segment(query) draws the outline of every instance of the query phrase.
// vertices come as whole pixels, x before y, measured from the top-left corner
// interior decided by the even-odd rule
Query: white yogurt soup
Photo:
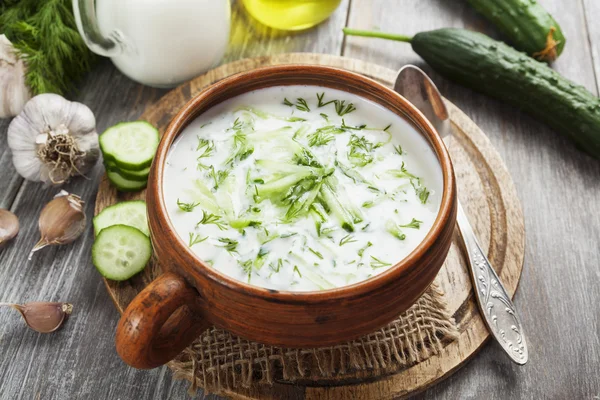
[[[202,114],[183,130],[170,149],[164,173],[164,197],[170,218],[178,234],[198,256],[213,268],[243,282],[266,288],[294,291],[326,290],[359,282],[387,270],[408,255],[427,235],[439,211],[443,185],[442,171],[434,152],[424,137],[404,119],[379,105],[356,95],[324,87],[299,85],[273,87],[249,92],[228,100]]]

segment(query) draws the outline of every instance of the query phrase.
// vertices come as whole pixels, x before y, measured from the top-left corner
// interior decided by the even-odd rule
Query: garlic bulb
[[[86,174],[95,164],[99,156],[98,136],[95,127],[95,117],[89,108],[81,103],[71,102],[56,94],[41,94],[28,101],[22,111],[10,124],[8,130],[8,144],[12,151],[14,165],[18,173],[26,179],[60,185],[73,176]]]
[[[0,118],[12,117],[20,113],[27,101],[32,97],[29,89],[25,82],[25,64],[16,54],[11,42],[10,42],[3,33],[0,37]]]

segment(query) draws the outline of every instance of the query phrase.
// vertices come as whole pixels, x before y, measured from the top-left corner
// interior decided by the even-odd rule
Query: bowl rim
[[[375,290],[400,277],[413,268],[419,268],[419,260],[434,244],[441,235],[446,224],[455,222],[450,220],[456,195],[455,175],[449,153],[441,137],[434,127],[420,111],[405,98],[393,90],[366,76],[338,68],[326,66],[301,64],[285,64],[281,65],[261,67],[231,75],[206,87],[183,106],[172,119],[161,138],[151,169],[148,190],[152,190],[156,201],[154,213],[148,212],[149,218],[159,218],[162,225],[167,227],[168,240],[188,257],[196,261],[195,265],[177,266],[175,270],[193,269],[213,283],[256,297],[278,302],[297,303],[316,303],[326,300],[336,300],[353,297]],[[191,249],[177,233],[166,208],[163,183],[165,166],[170,148],[177,137],[189,123],[201,114],[195,112],[197,108],[209,99],[217,95],[225,88],[251,79],[256,80],[273,73],[302,75],[333,73],[340,82],[346,84],[361,83],[376,91],[383,91],[395,98],[397,105],[407,113],[402,116],[384,104],[377,103],[404,119],[426,138],[434,151],[442,171],[443,182],[442,197],[437,215],[429,231],[422,240],[410,253],[388,269],[365,280],[348,285],[331,289],[310,291],[295,291],[270,289],[245,283],[227,275],[208,265]],[[208,107],[204,112],[225,100],[224,99]],[[261,87],[282,86],[286,85],[280,84]]]

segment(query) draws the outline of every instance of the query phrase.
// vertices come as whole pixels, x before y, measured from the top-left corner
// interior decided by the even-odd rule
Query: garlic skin
[[[8,143],[13,155],[13,163],[18,173],[28,180],[60,185],[73,176],[84,175],[96,164],[100,153],[94,115],[88,107],[78,102],[71,102],[56,94],[42,94],[34,97],[26,103],[21,113],[13,119],[9,126],[7,135]]]
[[[61,245],[70,243],[77,239],[83,232],[86,226],[87,219],[83,207],[84,203],[79,196],[61,190],[42,210],[39,219],[39,229],[41,238],[31,251],[27,260],[31,260],[35,252],[49,245]]]
[[[25,76],[26,68],[24,62],[19,58],[10,42],[3,33],[0,37],[0,118],[12,117],[20,113],[26,103],[31,97],[31,93],[25,82]]]
[[[16,237],[19,232],[20,227],[18,218],[13,213],[8,210],[0,208],[0,250],[11,240]]]

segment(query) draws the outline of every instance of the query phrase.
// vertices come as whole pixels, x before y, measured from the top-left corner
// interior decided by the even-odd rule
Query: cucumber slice
[[[105,159],[113,162],[120,168],[129,170],[140,171],[151,165],[152,160],[156,152],[160,138],[158,130],[153,126],[147,122],[143,121],[130,122],[120,123],[108,129],[100,136],[99,141],[101,149]]]
[[[92,257],[93,263],[101,274],[106,278],[117,281],[122,281],[130,278],[143,270],[151,257],[152,249],[150,239],[138,229],[124,225],[113,225],[101,231],[93,245],[92,250]]]
[[[140,181],[147,181],[149,173],[151,167],[147,167],[139,171],[129,170],[120,168],[112,161],[105,161],[105,165],[106,169],[118,173],[123,177],[129,180]]]
[[[139,200],[137,201],[125,201],[106,208],[93,219],[94,231],[96,237],[104,229],[114,225],[122,224],[136,228],[149,237],[150,232],[149,231],[146,210],[146,202]]]
[[[147,181],[135,181],[127,179],[122,176],[117,172],[107,171],[107,175],[109,180],[119,191],[128,192],[141,190],[147,186]]]

